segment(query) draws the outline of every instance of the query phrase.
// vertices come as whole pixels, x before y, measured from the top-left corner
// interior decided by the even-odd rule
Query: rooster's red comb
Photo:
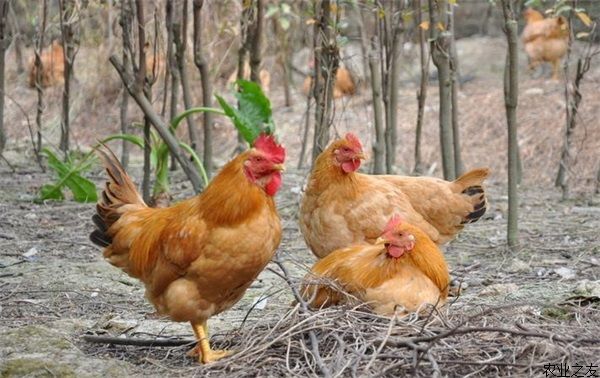
[[[285,160],[285,148],[277,143],[275,139],[272,135],[268,135],[263,132],[255,141],[253,147],[269,156],[271,160],[275,163],[282,164]]]
[[[362,144],[358,137],[353,133],[350,132],[345,135],[345,138],[354,148],[362,150]]]
[[[391,232],[395,231],[393,230],[402,223],[402,217],[398,214],[394,214],[390,219],[386,225],[383,231],[383,233]]]

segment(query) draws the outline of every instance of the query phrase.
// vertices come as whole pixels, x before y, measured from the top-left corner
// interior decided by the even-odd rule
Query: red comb
[[[402,217],[398,214],[394,214],[390,219],[386,225],[384,229],[384,233],[392,231],[398,226],[402,223]]]
[[[285,157],[285,148],[277,143],[272,135],[268,135],[263,133],[254,141],[254,148],[261,151],[269,156],[274,163],[280,164],[284,163]]]
[[[353,133],[350,132],[346,134],[345,139],[349,142],[350,142],[352,146],[358,149],[362,150],[362,145],[358,137]]]

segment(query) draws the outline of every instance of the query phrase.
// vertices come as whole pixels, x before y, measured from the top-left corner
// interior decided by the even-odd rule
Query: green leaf
[[[42,153],[46,155],[48,159],[48,165],[57,173],[59,180],[54,184],[47,184],[43,186],[40,191],[40,200],[55,199],[60,200],[64,199],[62,191],[64,186],[68,187],[73,194],[74,200],[78,202],[93,202],[97,201],[97,197],[96,188],[94,183],[82,177],[78,174],[91,166],[90,153],[82,158],[79,164],[74,166],[73,162],[69,161],[64,164],[49,148],[43,148]]]
[[[68,180],[65,180],[65,184],[70,189],[73,194],[75,201],[80,202],[96,202],[98,198],[97,199],[96,187],[94,183],[83,177],[73,172],[70,176]]]
[[[46,184],[41,187],[39,199],[43,201],[44,200],[52,199],[53,200],[57,200],[61,201],[64,200],[64,196],[59,188],[53,185],[49,184]]]
[[[251,121],[243,116],[239,111],[228,104],[222,97],[217,95],[217,100],[223,109],[225,113],[232,121],[234,125],[242,136],[245,141],[251,145],[256,138],[257,138],[259,134],[259,130],[257,127],[253,126]]]
[[[250,81],[242,80],[237,80],[236,84],[240,90],[235,95],[238,101],[238,108],[236,109],[220,96],[216,97],[226,116],[230,118],[235,126],[246,142],[252,145],[255,139],[262,133],[273,134],[275,127],[272,117],[272,113],[270,101],[264,94],[262,90],[258,84]]]

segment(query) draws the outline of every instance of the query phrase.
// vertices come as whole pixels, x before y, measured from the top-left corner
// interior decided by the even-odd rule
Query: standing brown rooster
[[[452,182],[430,177],[414,177],[391,175],[369,175],[357,173],[364,155],[361,143],[355,135],[348,133],[346,137],[333,142],[316,159],[300,208],[300,227],[306,242],[316,256],[322,258],[334,250],[365,242],[373,244],[391,216],[396,213],[400,214],[406,221],[422,230],[438,245],[444,244],[455,237],[465,224],[475,222],[486,212],[486,197],[482,186],[489,173],[487,167],[471,170]]]
[[[230,308],[242,297],[246,290],[272,257],[281,240],[281,226],[273,198],[280,187],[285,153],[284,148],[276,143],[272,136],[261,135],[256,141],[253,148],[241,154],[226,165],[201,194],[167,208],[149,208],[142,199],[131,180],[112,152],[99,151],[107,171],[109,178],[93,218],[97,228],[90,237],[93,242],[105,248],[104,255],[110,263],[143,282],[146,288],[146,296],[159,312],[178,322],[190,322],[199,344],[200,360],[205,364],[228,355],[228,351],[215,351],[210,348],[207,330],[207,321],[210,317]]]

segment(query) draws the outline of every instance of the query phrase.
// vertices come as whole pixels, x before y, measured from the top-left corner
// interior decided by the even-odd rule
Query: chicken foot
[[[199,323],[191,322],[192,327],[198,343],[193,349],[188,352],[188,356],[198,356],[199,362],[205,364],[210,363],[231,355],[232,351],[222,350],[215,350],[211,349],[208,336],[208,331],[207,322],[204,321]]]

